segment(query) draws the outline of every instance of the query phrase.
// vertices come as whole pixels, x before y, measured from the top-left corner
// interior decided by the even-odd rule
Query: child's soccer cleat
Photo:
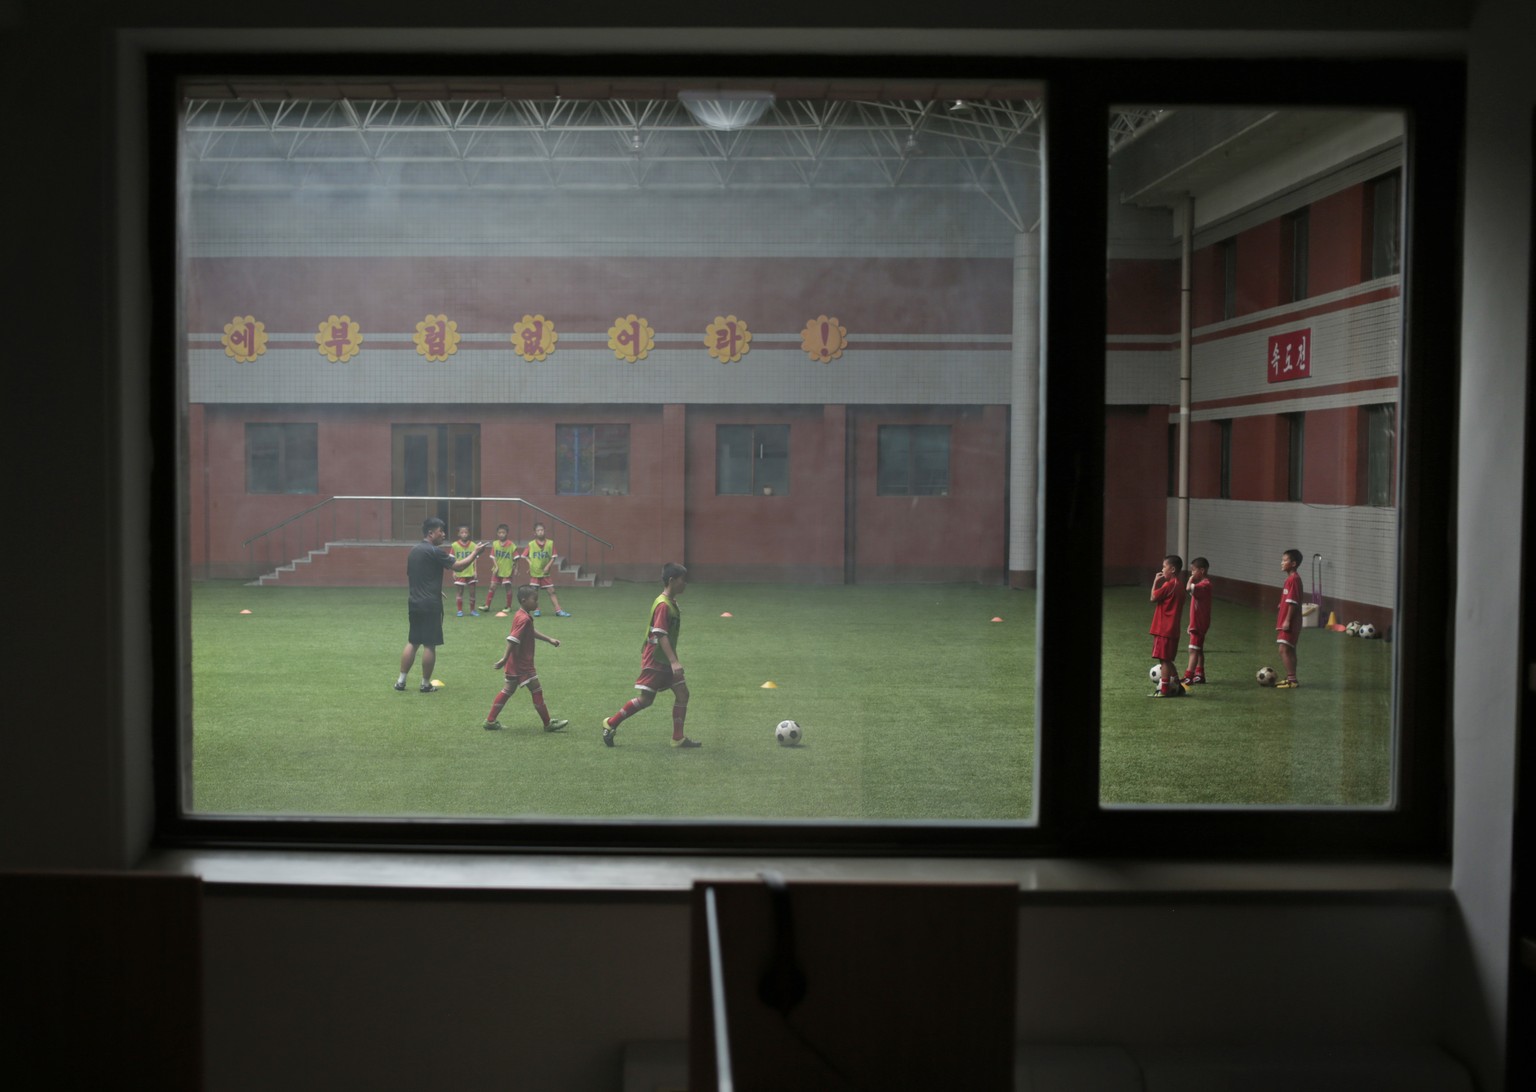
[[[489,731],[492,730],[503,730],[504,726],[499,721],[489,720],[483,723],[482,728]]]
[[[473,617],[480,617],[479,612],[471,608],[470,615]]]
[[[540,609],[535,609],[530,616],[536,617],[540,617],[542,613]]]
[[[558,732],[564,730],[570,722],[566,719],[556,719],[551,721],[543,727],[546,732]]]
[[[671,740],[671,746],[680,749],[689,749],[698,748],[702,746],[701,742],[694,741],[686,736],[680,739],[675,739]]]
[[[570,612],[562,610],[556,611],[556,616],[562,618],[571,616]]]
[[[423,682],[418,690],[423,694],[436,693],[436,688],[429,682]]]
[[[1275,683],[1275,689],[1290,689],[1299,688],[1299,681],[1292,679],[1282,679]]]
[[[397,681],[394,685],[394,690],[402,692],[406,690],[406,684],[402,681]]]
[[[457,610],[456,617],[462,618],[464,616],[464,612],[461,610]]]
[[[1206,678],[1202,675],[1196,675],[1191,678],[1186,680],[1186,685],[1191,684],[1201,685],[1206,683]]]
[[[616,729],[608,723],[608,721],[605,717],[602,723],[602,739],[605,746],[610,747],[614,746],[614,738]]]

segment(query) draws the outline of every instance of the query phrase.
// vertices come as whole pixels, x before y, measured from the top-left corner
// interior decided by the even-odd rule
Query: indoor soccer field
[[[432,695],[418,694],[419,662],[404,693],[393,690],[406,628],[403,588],[282,588],[211,582],[192,586],[193,808],[203,814],[305,814],[326,816],[603,817],[918,820],[1028,820],[1034,812],[1034,593],[973,585],[783,587],[764,584],[691,584],[679,601],[684,622],[678,649],[692,692],[686,731],[705,746],[685,753],[670,748],[670,695],[624,723],[612,749],[602,746],[599,723],[632,696],[645,622],[656,589],[649,585],[559,589],[569,619],[543,615],[535,624],[563,645],[538,644],[537,667],[551,715],[571,722],[562,733],[545,733],[526,693],[514,696],[500,716],[504,732],[481,729],[502,677],[492,664],[501,655],[510,618],[454,616],[452,590],[434,676],[444,685]],[[1277,691],[1256,686],[1254,671],[1275,663],[1272,612],[1217,602],[1207,645],[1208,684],[1181,700],[1150,700],[1149,609],[1143,588],[1112,588],[1105,591],[1102,799],[1111,804],[1386,805],[1391,763],[1391,644],[1316,629],[1304,631],[1300,649],[1301,690]],[[786,718],[804,726],[802,746],[777,746],[773,727]],[[1091,680],[1067,678],[1046,684],[1084,689]]]

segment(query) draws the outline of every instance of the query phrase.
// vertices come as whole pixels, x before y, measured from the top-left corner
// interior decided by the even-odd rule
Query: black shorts
[[[435,647],[444,643],[443,624],[443,605],[439,603],[420,605],[409,605],[409,628],[408,643],[413,645]]]

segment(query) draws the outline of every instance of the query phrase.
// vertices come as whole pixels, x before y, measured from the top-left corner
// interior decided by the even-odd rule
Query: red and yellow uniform
[[[551,566],[557,553],[554,541],[549,538],[530,540],[518,554],[528,559],[529,569],[529,582],[541,588],[551,588],[554,582]]]
[[[674,675],[670,663],[661,649],[660,640],[663,635],[667,638],[675,656],[680,633],[681,621],[680,609],[672,598],[663,593],[653,601],[649,625],[642,649],[642,670],[635,683],[635,688],[655,692],[670,689],[679,681]]]
[[[464,542],[456,539],[449,543],[449,548],[455,563],[464,558],[475,554],[478,548],[474,541]],[[455,585],[461,585],[477,584],[476,565],[472,564],[464,569],[455,573]]]

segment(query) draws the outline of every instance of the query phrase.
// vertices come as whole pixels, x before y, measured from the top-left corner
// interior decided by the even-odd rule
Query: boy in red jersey
[[[1278,651],[1285,670],[1285,678],[1275,682],[1276,689],[1299,688],[1297,677],[1297,643],[1301,629],[1303,590],[1298,571],[1303,557],[1298,549],[1288,549],[1282,555],[1281,570],[1286,576],[1277,610],[1276,630]]]
[[[642,648],[642,670],[634,685],[639,693],[616,713],[602,721],[603,742],[608,747],[614,746],[616,730],[623,721],[651,705],[658,691],[670,689],[674,697],[672,746],[681,749],[697,748],[702,745],[683,734],[689,692],[676,651],[680,630],[680,612],[675,601],[687,588],[687,569],[680,564],[667,562],[662,573],[663,591],[653,602],[646,638]]]
[[[538,608],[538,589],[532,585],[524,585],[518,589],[519,609],[515,612],[507,642],[507,651],[493,666],[504,669],[504,685],[496,697],[483,727],[487,730],[499,730],[503,728],[497,719],[506,702],[522,687],[527,689],[547,733],[563,730],[569,722],[563,719],[551,720],[534,665],[536,642],[541,640],[559,648],[560,641],[542,634],[534,628],[532,612]]]
[[[1184,685],[1205,684],[1204,665],[1204,641],[1211,619],[1212,586],[1208,576],[1209,561],[1203,557],[1197,557],[1191,560],[1191,573],[1186,589],[1190,604],[1188,634],[1189,634],[1187,667],[1183,680]]]
[[[457,591],[457,617],[464,617],[464,601],[466,589],[468,589],[471,615],[475,617],[480,616],[475,609],[477,578],[475,564],[472,563],[464,569],[456,569],[455,584]],[[480,546],[470,540],[470,527],[461,525],[457,532],[457,539],[450,544],[450,553],[456,562],[468,556],[478,557],[483,550]]]
[[[1179,681],[1174,660],[1176,654],[1184,591],[1183,585],[1179,578],[1182,562],[1180,556],[1170,554],[1165,557],[1161,571],[1155,575],[1151,587],[1150,600],[1154,605],[1154,613],[1149,631],[1153,638],[1152,656],[1159,666],[1158,683],[1150,697],[1184,696],[1185,692]]]

